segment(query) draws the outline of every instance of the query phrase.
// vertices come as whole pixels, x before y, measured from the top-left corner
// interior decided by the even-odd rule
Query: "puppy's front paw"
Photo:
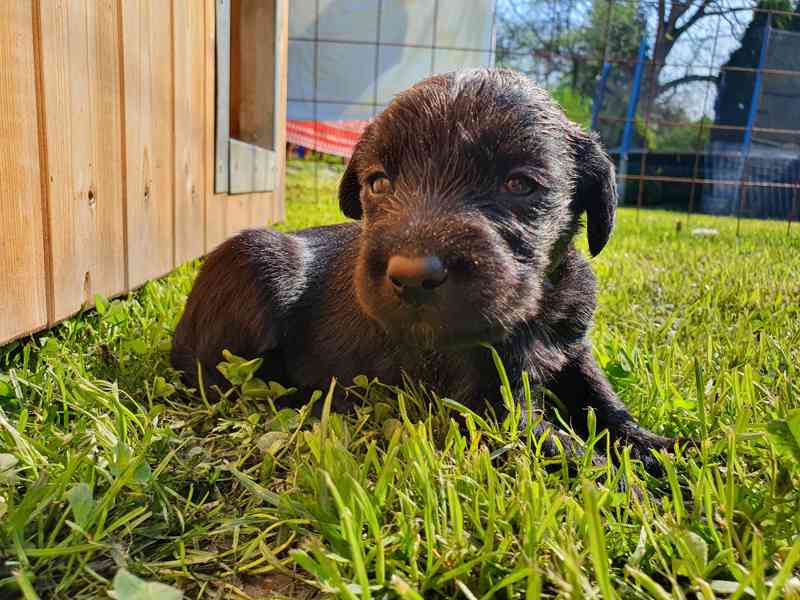
[[[648,473],[655,477],[660,477],[664,475],[663,467],[655,454],[663,450],[669,453],[674,453],[676,447],[683,449],[697,446],[697,442],[688,438],[678,437],[674,438],[659,436],[646,431],[628,435],[624,441],[631,449],[631,458],[641,461]]]

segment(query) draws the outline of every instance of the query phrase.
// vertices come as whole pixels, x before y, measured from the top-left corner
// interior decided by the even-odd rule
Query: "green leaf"
[[[133,476],[133,480],[138,483],[141,484],[147,483],[150,479],[152,475],[151,469],[148,463],[144,462],[135,469]]]
[[[280,506],[280,496],[277,494],[268,490],[254,481],[246,475],[235,468],[229,465],[228,471],[232,473],[244,486],[250,493],[262,500],[274,506]]]
[[[767,433],[775,448],[780,455],[793,459],[796,464],[800,464],[800,441],[796,438],[792,429],[788,422],[783,420],[772,420],[767,425]]]
[[[258,378],[254,378],[243,383],[241,390],[242,395],[252,398],[264,399],[270,397],[270,387],[262,380]]]
[[[14,398],[14,391],[12,386],[10,377],[0,373],[0,399],[10,399]]]
[[[612,599],[619,598],[612,586],[606,542],[602,519],[600,513],[600,495],[589,481],[583,480],[582,485],[583,498],[586,509],[588,538],[590,554],[599,586],[604,598]]]
[[[264,452],[273,456],[275,456],[284,446],[290,438],[289,433],[278,431],[273,431],[263,434],[257,441],[257,446]]]
[[[40,356],[46,359],[50,358],[54,358],[58,356],[60,348],[57,340],[53,337],[48,337],[42,339],[42,346],[40,352]]]
[[[392,439],[394,434],[398,429],[402,429],[402,422],[399,420],[394,418],[390,418],[383,421],[382,428],[382,432],[384,437],[387,441]]]
[[[73,514],[75,521],[79,527],[85,530],[90,525],[90,517],[95,505],[91,490],[88,484],[84,483],[78,483],[67,492],[66,497]]]
[[[108,311],[109,301],[105,297],[100,294],[95,293],[94,296],[95,307],[98,314],[102,316]]]
[[[121,325],[129,320],[126,308],[126,304],[118,300],[114,300],[109,305],[108,309],[102,317],[102,321],[111,325]]]
[[[800,408],[788,411],[786,421],[789,429],[794,439],[796,444],[800,447]]]
[[[262,462],[259,468],[259,480],[263,482],[270,480],[274,471],[275,464],[275,460],[273,456],[269,454],[265,454],[263,457]]]
[[[269,381],[269,386],[271,395],[273,399],[278,399],[282,397],[290,395],[296,392],[298,388],[286,388],[280,384],[273,381]]]
[[[628,562],[628,565],[637,569],[645,555],[647,548],[647,539],[646,530],[643,526],[640,530],[638,543]]]
[[[297,549],[290,551],[291,558],[305,570],[318,579],[324,581],[326,575],[318,564],[306,551]]]
[[[708,564],[708,548],[707,544],[703,538],[697,534],[691,531],[685,531],[681,537],[691,555],[692,560],[699,570],[701,575]]]
[[[373,415],[376,423],[382,423],[391,416],[394,412],[394,408],[388,404],[384,402],[376,402],[373,406]]]
[[[321,458],[321,437],[319,429],[315,428],[313,431],[303,431],[302,434],[306,445],[311,452],[316,462],[320,462]]]
[[[125,470],[132,456],[130,448],[125,444],[119,441],[118,441],[112,451],[112,459],[110,462],[110,469],[113,475],[118,476]]]
[[[120,569],[114,578],[113,583],[113,595],[116,600],[181,600],[183,593],[179,590],[171,586],[156,582],[147,582],[133,575],[124,569]]]
[[[286,408],[278,411],[268,424],[269,429],[273,431],[278,431],[289,432],[297,428],[300,423],[300,418],[299,413],[296,409]]]
[[[156,398],[167,398],[171,396],[175,393],[175,388],[171,383],[166,382],[165,378],[161,376],[157,376],[154,381],[153,393]]]
[[[130,352],[137,355],[145,355],[148,351],[149,347],[145,340],[141,338],[137,338],[130,340],[128,340],[122,343],[122,348],[126,351]]]
[[[242,385],[246,382],[252,379],[263,363],[263,358],[257,358],[249,360],[237,356],[224,349],[222,353],[225,360],[216,365],[218,370],[232,385]]]
[[[4,476],[6,471],[11,471],[16,464],[18,463],[18,459],[15,455],[7,453],[0,453],[0,479]]]

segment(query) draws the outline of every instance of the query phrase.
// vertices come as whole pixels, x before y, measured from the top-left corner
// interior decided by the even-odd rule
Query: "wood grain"
[[[205,187],[206,183],[204,166],[205,156],[206,117],[205,112],[205,10],[203,4],[195,0],[175,0],[174,5],[175,147],[175,229],[175,265],[180,264],[202,255],[205,249]]]
[[[231,0],[230,33],[230,137],[274,151],[275,93],[275,67],[276,63],[275,26],[276,0]]]
[[[127,170],[126,182],[129,285],[134,288],[153,278],[167,273],[175,264],[173,235],[174,215],[173,195],[174,161],[173,147],[174,123],[172,51],[172,15],[161,0],[138,0],[122,3],[123,54],[125,125],[124,129]]]
[[[118,44],[118,4],[111,0],[99,2],[41,2],[38,13],[41,35],[42,88],[44,108],[44,141],[48,158],[46,184],[53,284],[53,320],[60,320],[76,312],[85,304],[91,304],[95,293],[112,296],[125,291],[125,278],[121,128],[121,83]]]
[[[230,136],[230,108],[229,104],[231,88],[230,81],[230,26],[231,0],[215,0],[214,14],[215,40],[215,60],[213,64],[215,77],[215,115],[216,135],[215,144],[216,148],[214,190],[218,193],[227,193],[229,188],[228,179],[228,140]]]
[[[274,128],[269,133],[274,141],[269,145],[275,149],[275,175],[273,192],[234,195],[227,199],[226,231],[228,236],[248,227],[264,227],[284,218],[283,198],[285,181],[286,68],[288,41],[288,2],[284,0],[275,0],[273,9],[272,2],[266,10],[259,9],[248,2],[242,3],[241,11],[251,13],[251,19],[260,18],[275,23],[275,12],[280,16],[280,23],[269,28],[270,37],[274,36],[274,46],[270,44],[264,55],[271,55],[271,63],[275,64],[274,58],[277,51],[278,83],[276,88],[274,65],[267,70],[262,61],[257,64],[243,63],[239,68],[268,73],[269,79],[263,78],[262,85],[269,85],[269,93],[262,88],[259,92],[270,97],[270,110],[274,110],[274,119],[269,119]],[[240,130],[257,130],[258,124],[249,111],[258,90],[248,93],[246,88],[231,96],[231,109],[239,105]],[[239,35],[246,37],[252,35],[252,28],[246,27],[247,18],[241,24]],[[232,69],[236,62],[232,56]]]
[[[232,138],[229,142],[229,193],[234,194],[273,191],[275,183],[275,152],[252,144],[248,144]]]
[[[176,4],[153,0],[16,0],[0,3],[0,147],[14,150],[0,153],[0,278],[0,344],[52,324],[73,314],[96,293],[112,297],[168,272],[178,263],[206,252],[244,228],[264,226],[282,217],[284,177],[287,0],[277,0],[276,45],[280,53],[274,132],[276,193],[214,194],[215,145],[215,9],[217,0],[176,0]],[[251,106],[244,114],[257,127],[261,127]],[[256,15],[266,10],[248,0]],[[273,85],[269,75],[259,85]]]
[[[279,54],[277,79],[278,78],[275,121],[276,174],[274,192],[271,204],[272,212],[269,223],[276,223],[285,221],[286,130],[287,104],[287,66],[288,44],[288,23],[289,9],[288,0],[276,0],[276,9],[279,16],[276,33],[276,42]]]
[[[277,194],[272,192],[230,195],[213,193],[215,161],[215,145],[208,141],[206,164],[207,171],[206,232],[206,252],[210,251],[225,239],[244,229],[252,227],[263,227],[282,217],[283,211],[277,200]],[[283,173],[285,158],[285,114],[286,92],[285,76],[286,70],[286,55],[288,44],[288,3],[284,0],[276,0],[283,5],[278,8],[284,26],[278,28],[278,46],[281,50],[282,80],[274,97],[279,100],[275,118],[275,141],[276,151],[275,184],[283,195]],[[214,140],[214,132],[218,130],[216,121],[215,86],[215,75],[220,76],[216,71],[215,38],[216,17],[214,0],[206,0],[206,43],[207,91],[206,128],[208,140]]]
[[[206,228],[205,245],[205,253],[210,252],[226,238],[226,214],[224,196],[215,194],[214,189],[216,161],[216,149],[215,138],[216,124],[216,66],[216,21],[215,0],[205,0],[205,65],[206,69],[205,94],[206,156],[205,160],[206,180],[205,224]]]
[[[252,210],[253,198],[253,194],[238,194],[220,198],[225,203],[226,209],[226,239],[245,229],[250,228],[253,224]]]
[[[39,121],[37,112],[36,79],[34,50],[33,5],[30,0],[15,0],[11,2],[0,2],[0,150],[0,174],[2,181],[0,192],[0,313],[0,343],[45,326],[47,322],[47,305],[44,232],[42,214],[42,193],[39,145]]]
[[[250,226],[262,228],[270,225],[273,221],[273,208],[275,195],[274,192],[251,194],[251,203]]]

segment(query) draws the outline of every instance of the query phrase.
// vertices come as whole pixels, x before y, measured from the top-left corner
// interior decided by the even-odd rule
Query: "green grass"
[[[799,593],[800,518],[800,229],[787,237],[784,224],[746,221],[738,241],[733,220],[677,215],[621,210],[613,241],[594,263],[600,282],[600,306],[593,335],[597,356],[621,396],[645,425],[661,433],[691,435],[705,440],[700,451],[663,459],[666,477],[655,481],[627,459],[615,473],[585,464],[572,476],[564,468],[548,469],[525,430],[467,415],[463,432],[451,418],[461,408],[414,385],[399,391],[365,379],[349,382],[364,399],[353,415],[330,414],[326,389],[312,399],[324,406],[320,420],[303,410],[280,409],[280,396],[291,391],[251,379],[254,366],[231,358],[227,373],[241,384],[218,403],[187,395],[167,361],[171,335],[196,269],[189,265],[121,300],[107,301],[47,333],[0,349],[0,597],[95,598],[114,588],[118,598],[175,598],[172,589],[135,578],[180,588],[188,598],[449,598],[780,598]],[[288,228],[341,220],[334,201],[337,168],[321,168],[319,202],[314,199],[311,165],[290,164]],[[717,238],[692,237],[690,228],[699,225],[718,227]],[[605,448],[601,432],[588,443]]]

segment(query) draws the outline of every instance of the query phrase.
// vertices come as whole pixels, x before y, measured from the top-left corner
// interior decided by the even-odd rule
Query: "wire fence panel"
[[[351,132],[361,129],[390,103],[394,96],[429,76],[459,69],[492,65],[493,58],[495,0],[305,0],[290,4],[288,99],[289,140],[331,154],[348,157],[353,147]]]
[[[312,163],[314,200],[319,200],[321,187],[326,200],[332,199],[330,180],[339,177],[344,159],[349,159],[360,135],[369,123],[401,92],[429,76],[466,68],[492,66],[494,58],[495,0],[299,0],[290,3],[288,64],[287,133],[290,154]],[[287,167],[291,170],[303,170],[305,165],[293,160]]]
[[[570,117],[598,131],[617,165],[622,204],[747,217],[797,220],[800,185],[800,0],[497,0],[497,64],[524,70],[554,93]]]
[[[425,76],[459,67],[493,64],[519,69],[550,90],[571,118],[598,132],[617,166],[621,204],[698,213],[787,220],[787,232],[800,215],[800,0],[311,0],[291,5],[288,141],[317,152],[347,157],[363,127],[400,91]]]

